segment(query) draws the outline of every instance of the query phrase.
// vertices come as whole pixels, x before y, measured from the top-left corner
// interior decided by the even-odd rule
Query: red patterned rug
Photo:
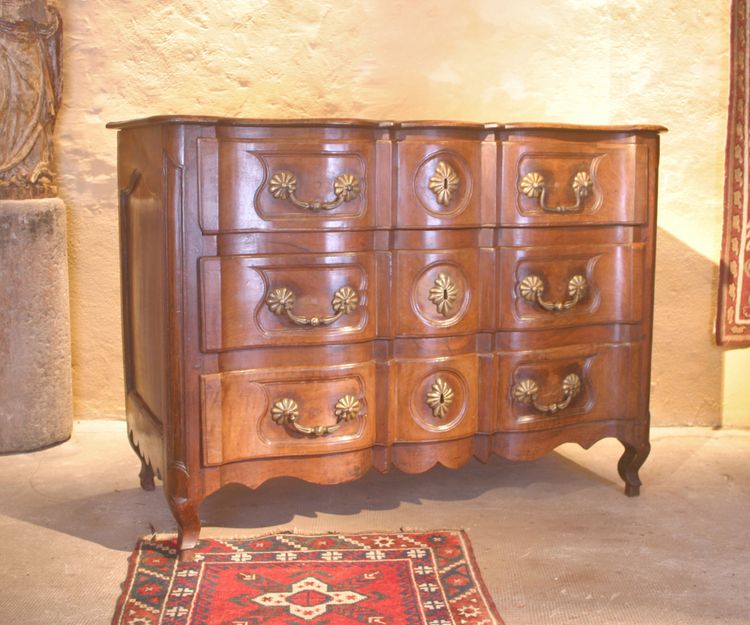
[[[467,536],[463,531],[306,535],[284,533],[260,537],[228,540],[206,539],[199,542],[193,563],[177,563],[175,540],[141,540],[131,557],[128,575],[112,624],[118,625],[503,625],[481,579]]]

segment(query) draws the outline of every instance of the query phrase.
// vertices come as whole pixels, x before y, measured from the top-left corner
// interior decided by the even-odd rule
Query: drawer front
[[[235,371],[201,376],[202,434],[204,461],[207,466],[254,458],[308,455],[349,451],[366,448],[373,444],[375,432],[374,364],[368,363],[333,367]]]
[[[645,223],[647,219],[648,191],[648,148],[643,144],[610,142],[578,142],[525,138],[502,143],[502,169],[500,173],[501,221],[503,225],[535,225],[555,226],[615,223]]]
[[[200,225],[204,233],[225,233],[273,229],[291,229],[295,230],[370,227],[374,222],[374,143],[365,141],[327,142],[307,143],[303,141],[269,142],[203,138],[198,140],[199,202]]]
[[[392,314],[397,334],[401,336],[441,336],[475,332],[478,327],[478,250],[457,250],[434,252],[401,250],[394,253],[397,276],[393,284],[392,301]]]
[[[539,430],[594,421],[637,418],[638,402],[642,392],[649,392],[648,388],[640,389],[640,343],[585,345],[534,351],[498,353],[498,419],[499,429],[505,431]]]
[[[460,140],[441,141],[437,140],[407,140],[398,141],[398,194],[396,224],[403,227],[418,226],[438,227],[478,225],[480,221],[480,141]]]
[[[500,248],[498,256],[499,293],[498,300],[500,329],[536,329],[619,322],[634,323],[642,320],[643,292],[644,243],[630,245],[596,245],[507,248]]]
[[[206,257],[200,260],[200,275],[202,314],[202,338],[204,351],[219,351],[265,345],[306,345],[367,340],[375,335],[375,321],[373,304],[368,296],[371,288],[370,277],[374,275],[372,253],[353,254],[261,256]]]
[[[478,367],[476,354],[458,357],[429,360],[400,360],[395,363],[396,395],[396,439],[401,442],[449,440],[469,436],[476,432],[477,420]]]

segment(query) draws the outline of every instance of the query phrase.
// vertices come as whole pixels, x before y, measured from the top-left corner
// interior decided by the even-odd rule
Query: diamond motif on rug
[[[369,598],[353,590],[335,590],[326,583],[312,576],[310,576],[292,584],[287,592],[268,592],[252,599],[260,606],[275,607],[281,607],[287,610],[291,614],[304,620],[310,621],[326,613],[331,606],[356,604]],[[337,588],[343,588],[343,584]]]
[[[288,533],[244,539],[199,541],[193,562],[178,563],[175,539],[140,541],[131,557],[129,573],[113,619],[113,625],[365,625],[503,625],[481,580],[467,536],[461,531],[427,532],[306,535]]]

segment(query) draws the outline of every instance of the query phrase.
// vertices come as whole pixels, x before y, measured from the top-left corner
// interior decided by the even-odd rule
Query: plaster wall
[[[660,204],[652,411],[655,424],[718,424],[726,412],[734,425],[750,425],[750,391],[742,387],[744,359],[725,355],[714,345],[711,331],[720,243],[724,144],[728,90],[729,3],[723,0],[688,3],[677,0],[465,0],[459,3],[394,0],[274,0],[69,0],[59,4],[65,21],[64,69],[65,97],[57,132],[61,195],[69,207],[71,301],[76,412],[79,418],[123,416],[116,220],[116,133],[103,128],[107,121],[170,113],[262,117],[346,116],[384,118],[426,118],[485,121],[553,121],[577,123],[660,123],[671,129],[663,138],[659,198]]]

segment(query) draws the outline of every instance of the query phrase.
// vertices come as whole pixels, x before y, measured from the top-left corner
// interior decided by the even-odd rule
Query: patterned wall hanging
[[[733,0],[732,5],[731,25],[730,92],[726,153],[724,215],[722,254],[720,266],[719,295],[716,330],[717,342],[722,345],[738,347],[750,346],[750,192],[750,169],[748,165],[750,141],[750,75],[750,58],[748,54],[748,5],[746,0]]]

